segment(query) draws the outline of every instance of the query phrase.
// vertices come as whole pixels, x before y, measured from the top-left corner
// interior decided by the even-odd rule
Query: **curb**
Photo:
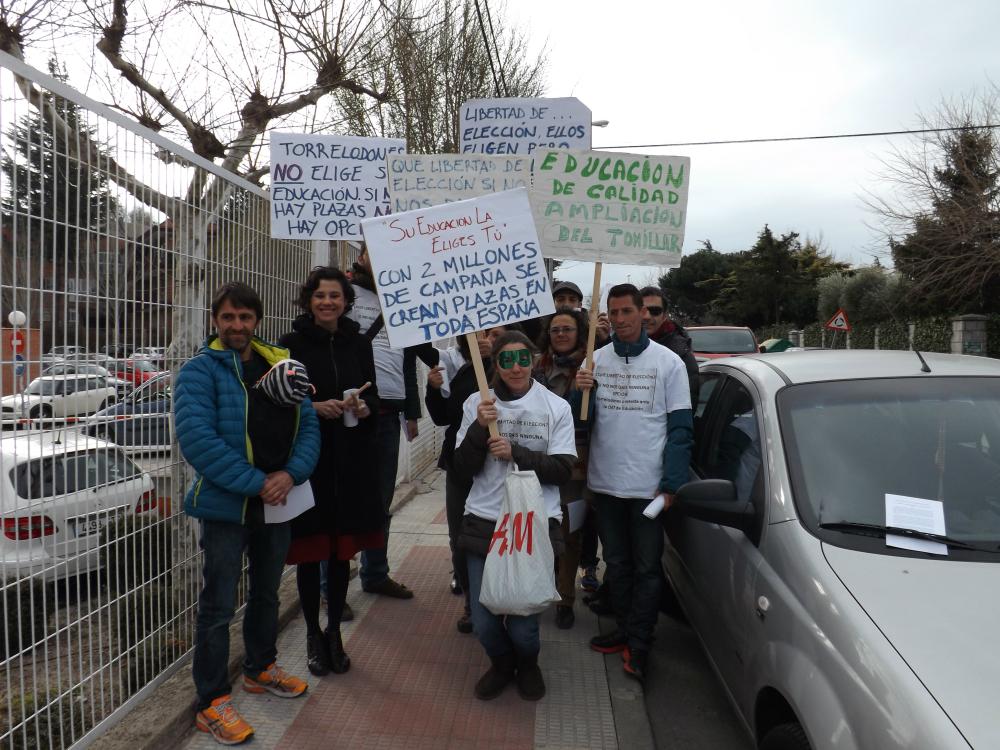
[[[650,720],[646,709],[644,688],[624,673],[620,652],[604,656],[607,681],[611,701],[618,747],[630,750],[655,750],[655,743]],[[605,616],[599,617],[601,635],[612,632],[617,628],[614,618]]]
[[[177,747],[180,739],[192,731],[196,712],[189,655],[185,664],[128,714],[129,721],[123,721],[95,740],[90,747],[104,750],[166,750]],[[279,587],[279,598],[282,603],[278,618],[279,633],[296,617],[301,609],[294,574],[285,574]],[[242,671],[243,649],[231,648],[229,667],[230,680],[235,681]],[[235,618],[230,627],[230,643],[242,645],[242,614]]]
[[[181,668],[155,689],[151,695],[128,713],[128,721],[122,721],[94,740],[89,746],[101,750],[168,750],[176,747],[193,729],[195,713],[194,691],[189,654]],[[290,571],[284,575],[278,592],[281,603],[278,619],[278,633],[282,632],[301,610],[294,573]],[[242,613],[230,625],[230,658],[229,667],[230,679],[235,681],[241,673],[244,654],[242,648]],[[390,509],[391,513],[397,512],[415,497],[422,482],[416,481],[400,483],[396,488]],[[357,564],[351,564],[351,579],[358,574]]]

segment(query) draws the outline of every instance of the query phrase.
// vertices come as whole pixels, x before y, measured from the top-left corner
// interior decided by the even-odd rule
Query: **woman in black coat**
[[[292,541],[286,562],[297,565],[297,584],[307,631],[308,668],[315,675],[346,672],[350,666],[339,629],[349,581],[349,560],[360,550],[379,546],[382,540],[384,516],[377,488],[376,418],[379,406],[371,341],[361,333],[357,323],[343,316],[351,309],[355,293],[344,273],[333,267],[316,267],[301,288],[298,303],[304,312],[294,321],[293,332],[281,337],[280,344],[289,349],[291,357],[303,363],[316,392],[312,402],[319,418],[321,441],[320,459],[310,480],[316,505],[292,521]],[[320,561],[328,561],[328,624],[325,633],[319,627]],[[359,397],[345,399],[345,390],[365,387]],[[345,424],[355,418],[356,426]]]

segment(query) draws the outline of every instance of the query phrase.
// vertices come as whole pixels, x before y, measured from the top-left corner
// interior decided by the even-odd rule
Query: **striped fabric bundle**
[[[311,395],[315,390],[310,382],[304,364],[292,359],[283,359],[278,362],[259,379],[253,388],[261,390],[273,403],[282,406],[294,406],[302,402],[305,397]]]

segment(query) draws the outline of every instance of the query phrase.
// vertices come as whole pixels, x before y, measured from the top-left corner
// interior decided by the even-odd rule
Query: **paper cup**
[[[352,410],[345,409],[342,416],[344,427],[352,427],[357,425],[359,420]],[[343,399],[346,401],[359,391],[357,388],[344,390]]]

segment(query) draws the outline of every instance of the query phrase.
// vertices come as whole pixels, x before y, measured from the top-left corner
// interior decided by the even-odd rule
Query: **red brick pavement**
[[[399,578],[415,591],[415,599],[404,601],[379,597],[354,629],[345,647],[353,662],[349,673],[311,679],[310,698],[277,746],[291,750],[346,748],[361,750],[444,750],[530,750],[534,746],[535,704],[520,699],[513,684],[501,697],[485,703],[473,697],[473,686],[489,663],[475,636],[459,634],[454,625],[461,612],[461,600],[448,592],[449,549],[441,546],[414,546],[399,568]]]

